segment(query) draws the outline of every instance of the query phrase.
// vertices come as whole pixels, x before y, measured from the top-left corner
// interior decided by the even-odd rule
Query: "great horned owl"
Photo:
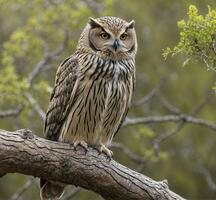
[[[71,143],[75,146],[80,145],[87,149],[88,146],[92,146],[111,157],[112,153],[107,147],[118,130],[125,118],[130,104],[135,81],[135,56],[137,49],[137,45],[134,21],[128,22],[119,18],[113,17],[103,17],[95,19],[90,18],[80,37],[75,53],[62,62],[57,71],[54,88],[52,92],[48,109],[46,116],[45,127],[46,138],[51,140],[67,142]],[[59,198],[63,192],[64,186],[58,183],[41,180],[41,198],[45,200],[49,199],[53,200]]]

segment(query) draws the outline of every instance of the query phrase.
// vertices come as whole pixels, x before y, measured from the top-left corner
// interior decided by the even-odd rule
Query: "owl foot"
[[[100,144],[98,148],[98,149],[100,153],[104,152],[109,158],[112,158],[113,154],[113,152],[107,148],[104,144]]]
[[[76,151],[77,146],[79,145],[83,147],[86,151],[88,150],[88,146],[86,142],[83,140],[78,140],[74,142],[73,145]]]

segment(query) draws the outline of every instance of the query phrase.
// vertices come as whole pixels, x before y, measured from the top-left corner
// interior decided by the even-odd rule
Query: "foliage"
[[[194,5],[190,5],[188,13],[188,20],[184,20],[178,21],[178,26],[180,30],[181,28],[179,43],[172,49],[168,48],[164,51],[163,55],[166,59],[168,55],[186,54],[187,58],[182,65],[188,64],[192,60],[201,60],[205,62],[207,69],[216,70],[216,10],[212,10],[210,6],[208,6],[208,13],[204,16],[198,14],[198,8]]]
[[[20,79],[20,77],[15,72],[13,67],[7,67],[5,68],[0,70],[0,105],[6,104],[5,103],[5,102],[9,103],[12,105],[23,104],[27,104],[26,98],[24,96],[27,91],[29,87],[28,83],[27,83],[26,79]]]

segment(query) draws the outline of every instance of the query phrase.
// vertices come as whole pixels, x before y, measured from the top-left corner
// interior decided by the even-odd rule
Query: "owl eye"
[[[120,37],[121,40],[127,40],[125,39],[129,36],[128,35],[127,33],[123,33]]]
[[[107,33],[104,32],[100,34],[101,38],[105,40],[109,39],[110,37],[111,36]]]

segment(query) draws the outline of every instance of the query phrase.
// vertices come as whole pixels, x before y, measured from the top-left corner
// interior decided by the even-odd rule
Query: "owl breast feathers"
[[[93,146],[97,148],[111,157],[112,153],[107,147],[118,130],[126,116],[130,104],[135,81],[135,57],[137,46],[136,35],[134,25],[134,21],[129,22],[115,17],[103,17],[95,19],[90,19],[83,32],[78,43],[77,48],[74,54],[62,62],[57,71],[55,85],[50,100],[45,123],[45,133],[47,138],[51,140],[73,143],[75,147],[79,144],[85,148],[88,146]]]

